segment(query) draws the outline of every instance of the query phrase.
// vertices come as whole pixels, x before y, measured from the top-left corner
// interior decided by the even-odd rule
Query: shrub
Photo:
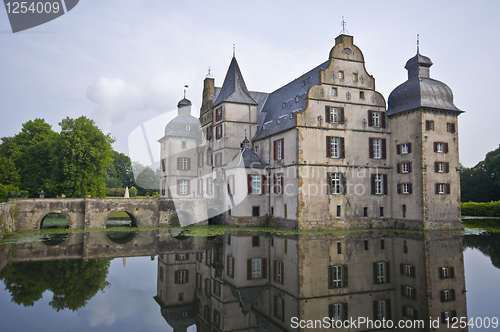
[[[462,203],[461,206],[462,215],[465,216],[489,217],[500,217],[500,201],[496,201],[494,202],[484,203],[468,202]]]

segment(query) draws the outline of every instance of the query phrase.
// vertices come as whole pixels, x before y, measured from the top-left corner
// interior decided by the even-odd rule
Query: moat
[[[45,331],[166,331],[301,331],[299,322],[326,320],[332,322],[354,319],[381,320],[411,324],[422,321],[426,326],[417,330],[431,330],[429,318],[440,321],[437,330],[446,330],[447,324],[442,320],[465,317],[483,325],[498,326],[497,311],[500,293],[494,285],[499,276],[500,234],[470,229],[460,232],[407,232],[387,230],[346,232],[321,232],[297,233],[280,230],[231,230],[227,228],[210,226],[194,228],[170,228],[130,232],[125,230],[80,232],[27,232],[4,240],[1,247],[0,278],[5,286],[0,297],[1,326],[3,331],[26,331],[35,329]],[[367,326],[358,326],[355,330],[367,330]]]

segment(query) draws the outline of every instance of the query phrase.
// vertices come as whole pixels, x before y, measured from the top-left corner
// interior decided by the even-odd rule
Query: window
[[[187,195],[188,193],[188,180],[178,180],[179,183],[178,186],[179,189],[178,194],[183,195]]]
[[[383,178],[382,174],[375,174],[375,194],[383,194]]]
[[[296,114],[297,113],[301,110],[295,110],[291,112],[290,115],[290,119],[294,119]]]
[[[404,144],[402,144],[401,147],[401,152],[402,154],[406,154],[409,153],[408,150],[408,144],[406,143]]]
[[[273,142],[274,154],[274,160],[282,160],[284,157],[284,138],[276,140]]]
[[[400,267],[400,272],[403,276],[404,275],[412,277],[415,277],[415,267],[411,265],[407,264],[401,264]]]
[[[434,121],[432,120],[426,120],[425,123],[426,131],[433,131],[434,129]]]
[[[415,299],[416,299],[416,292],[415,288],[408,286],[406,286],[402,285],[401,288],[402,293],[401,295],[408,298]]]
[[[343,190],[342,185],[342,174],[340,173],[330,173],[330,193],[333,194],[342,194]]]
[[[339,79],[344,79],[344,71],[339,71],[338,75]]]
[[[445,290],[442,290],[440,293],[440,298],[441,302],[455,301],[455,290],[453,289],[449,289]]]
[[[265,130],[269,128],[271,126],[272,122],[273,121],[268,121],[263,124],[263,128],[261,129]]]
[[[434,167],[435,172],[440,173],[449,173],[449,163],[447,162],[435,162]]]
[[[359,94],[359,98],[361,99],[365,99],[365,92],[364,91],[360,91]]]
[[[384,128],[386,127],[385,112],[376,111],[368,110],[368,126],[373,127],[377,127]]]
[[[162,196],[165,196],[166,194],[167,181],[164,179],[163,181],[162,179],[161,192]]]
[[[257,217],[261,216],[260,215],[260,206],[253,206],[252,209],[252,216]]]
[[[403,246],[403,251],[405,254],[408,253],[407,241],[405,240],[404,239]]]
[[[207,178],[207,193],[208,195],[212,195],[212,180],[211,178]]]
[[[220,108],[217,108],[215,114],[216,112],[216,117],[215,121],[217,122],[222,120],[222,107],[218,107]]]
[[[218,310],[214,309],[213,320],[213,322],[216,326],[220,326],[220,312]]]
[[[212,165],[212,154],[211,149],[208,149],[207,152],[207,165],[210,166]]]
[[[369,244],[368,240],[364,240],[364,250],[369,250],[369,249],[368,242]]]
[[[181,158],[178,158],[178,169],[181,170],[189,170],[190,168],[190,158],[183,157],[179,157]]]
[[[196,273],[196,287],[198,290],[202,290],[202,275],[200,273]]]
[[[402,184],[402,188],[403,190],[402,189],[403,194],[409,194],[410,192],[410,185],[409,183],[406,183]]]
[[[374,312],[373,314],[374,320],[381,320],[385,319],[387,320],[391,319],[390,299],[389,301],[389,299],[385,300],[380,300],[374,301],[373,306]]]
[[[219,167],[222,166],[222,152],[218,153],[216,153],[215,156],[215,167]]]
[[[163,267],[160,267],[159,270],[159,277],[160,281],[163,281]]]
[[[406,154],[411,153],[411,143],[406,143],[402,144],[397,144],[396,146],[397,150],[397,154]]]
[[[358,81],[358,74],[357,73],[353,73],[353,81]]]
[[[178,284],[188,283],[188,270],[177,270],[179,271],[175,271],[175,283]]]
[[[343,107],[339,107],[325,106],[325,122],[328,123],[336,123],[343,124],[344,122],[344,109]]]
[[[337,96],[338,95],[338,91],[336,87],[332,87],[332,96]]]
[[[276,260],[274,262],[274,281],[281,284],[284,284],[284,263]]]
[[[414,309],[410,307],[403,306],[402,309],[403,307],[402,314],[403,312],[403,317],[417,319],[417,310]]]
[[[274,316],[283,321],[284,321],[285,317],[284,316],[284,311],[285,303],[284,299],[276,295],[274,297]]]
[[[341,206],[339,205],[337,205],[336,216],[339,217],[341,216]]]
[[[213,286],[212,293],[215,295],[220,297],[221,293],[221,283],[218,281],[214,279],[213,278],[213,283],[212,288]]]
[[[342,253],[342,249],[341,242],[337,242],[337,253],[340,254]]]
[[[455,133],[455,123],[447,123],[447,132],[454,133]]]
[[[252,180],[251,184],[252,188],[252,194],[261,194],[261,175],[259,174],[253,174],[252,176]]]
[[[283,177],[283,173],[274,173],[274,193],[277,194],[283,194],[284,184]]]
[[[449,279],[454,278],[454,268],[452,267],[443,267],[439,268],[439,275],[440,279]]]
[[[441,312],[441,324],[444,324],[451,323],[451,318],[457,317],[456,311],[452,310],[453,311],[449,311]]]
[[[184,254],[176,254],[175,260],[178,261],[183,261],[188,259],[188,255]]]
[[[186,141],[182,141],[181,144],[182,149],[187,149],[187,142]]]
[[[284,204],[284,218],[287,218],[288,217],[287,208],[287,204]]]
[[[402,215],[405,219],[406,217],[406,205],[402,205]]]
[[[384,215],[384,208],[382,207],[379,208],[380,212],[380,217],[383,217]]]
[[[382,250],[385,249],[385,240],[383,239],[382,238],[380,244],[381,242],[381,248]]]
[[[365,207],[363,209],[363,216],[366,217],[368,216],[368,209],[369,208]]]
[[[372,111],[372,126],[376,127],[380,127],[380,112],[376,111]]]
[[[215,131],[216,129],[216,138],[217,140],[222,138],[223,134],[222,125],[221,123],[220,125],[216,126]]]
[[[446,184],[444,183],[439,183],[435,184],[437,185],[437,193],[440,194],[445,194],[446,192]]]
[[[329,312],[329,318],[334,321],[339,320],[346,320],[347,318],[347,303],[337,303],[333,304],[329,304],[328,308]]]
[[[381,284],[390,283],[389,262],[377,262],[373,264],[374,276],[374,284]]]
[[[259,247],[260,245],[260,238],[257,234],[257,236],[252,236],[252,247]]]
[[[344,138],[342,137],[335,137],[327,136],[326,139],[326,154],[327,158],[345,158],[345,151]]]
[[[262,259],[260,258],[254,258],[252,259],[251,260],[251,279],[261,279],[262,271]]]
[[[410,173],[411,171],[411,162],[404,162],[406,163],[401,163],[401,172],[404,173]]]
[[[382,158],[381,157],[381,139],[379,138],[374,138],[373,141],[373,158],[378,159]]]
[[[337,266],[329,266],[328,269],[328,282],[329,280],[328,289],[344,288],[348,286],[348,270],[347,265],[339,265]]]
[[[448,143],[444,142],[434,142],[434,152],[439,153],[448,153]]]
[[[226,273],[228,277],[234,278],[234,257],[230,256],[227,256],[226,269]]]

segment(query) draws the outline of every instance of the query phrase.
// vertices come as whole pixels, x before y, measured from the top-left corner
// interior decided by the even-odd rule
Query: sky
[[[455,106],[466,112],[459,116],[460,161],[464,166],[472,167],[485,158],[486,153],[500,147],[500,113],[496,104],[497,82],[500,70],[496,62],[500,48],[495,38],[500,34],[500,1],[421,1],[417,4],[407,1],[293,1],[246,1],[82,0],[71,11],[52,21],[13,35],[5,9],[0,9],[0,137],[13,136],[21,130],[23,122],[43,117],[55,131],[60,131],[59,122],[66,117],[76,118],[83,115],[93,119],[102,131],[116,138],[114,148],[141,162],[140,153],[132,145],[143,142],[142,127],[146,130],[148,140],[155,154],[159,154],[159,145],[155,142],[163,136],[163,127],[177,114],[176,105],[183,97],[184,85],[189,85],[185,96],[193,102],[193,115],[197,117],[201,101],[203,82],[209,68],[217,86],[221,86],[232,56],[234,43],[236,56],[248,88],[254,91],[271,92],[327,60],[336,36],[340,35],[342,16],[347,24],[346,29],[363,52],[368,72],[375,77],[376,88],[387,99],[392,90],[407,79],[404,63],[416,54],[416,35],[420,34],[420,52],[432,59],[431,77],[447,84],[453,90]]]

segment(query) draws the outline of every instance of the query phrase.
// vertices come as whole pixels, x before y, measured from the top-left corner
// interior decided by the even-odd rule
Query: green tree
[[[119,153],[113,150],[112,153],[113,162],[108,167],[106,173],[106,178],[105,180],[107,188],[118,188],[131,187],[135,185],[134,177],[132,169],[132,164],[130,158],[123,153]]]
[[[466,168],[461,166],[461,176],[460,180],[461,184],[461,198],[462,202],[487,202],[500,200],[500,147],[495,150],[490,152],[486,155],[485,160],[480,162],[475,166],[471,168]]]
[[[134,161],[132,166],[136,177],[136,181],[138,193],[139,196],[145,196],[146,192],[157,191],[159,190],[160,180],[160,172],[158,169],[154,170],[149,166],[145,166],[139,163]]]
[[[5,201],[10,197],[12,191],[18,192],[19,188],[18,187],[20,181],[19,176],[14,163],[8,158],[0,156],[0,202]]]
[[[50,303],[51,307],[58,311],[67,308],[73,311],[85,306],[88,301],[100,291],[103,291],[109,284],[106,280],[110,263],[110,259],[103,259],[101,260],[90,260],[86,261],[78,260],[49,261],[41,262],[25,262],[12,264],[5,268],[0,274],[0,279],[4,282],[6,289],[11,293],[12,301],[20,305],[29,306],[33,306],[35,302],[41,299],[43,293],[48,290],[53,293],[53,297]]]
[[[21,132],[13,137],[4,137],[0,146],[0,155],[10,158],[14,163],[18,171],[20,179],[19,185],[23,190],[27,190],[30,197],[37,197],[37,193],[42,190],[47,191],[46,184],[51,173],[50,168],[50,155],[51,147],[57,135],[47,123],[42,119],[35,119],[24,123]]]
[[[49,189],[58,195],[64,194],[69,197],[85,197],[86,193],[90,192],[93,197],[104,197],[106,190],[105,180],[107,167],[112,163],[112,151],[111,144],[114,140],[108,135],[102,133],[92,120],[83,116],[76,119],[67,118],[60,122],[61,132],[58,136],[53,145],[51,166],[52,172]]]

